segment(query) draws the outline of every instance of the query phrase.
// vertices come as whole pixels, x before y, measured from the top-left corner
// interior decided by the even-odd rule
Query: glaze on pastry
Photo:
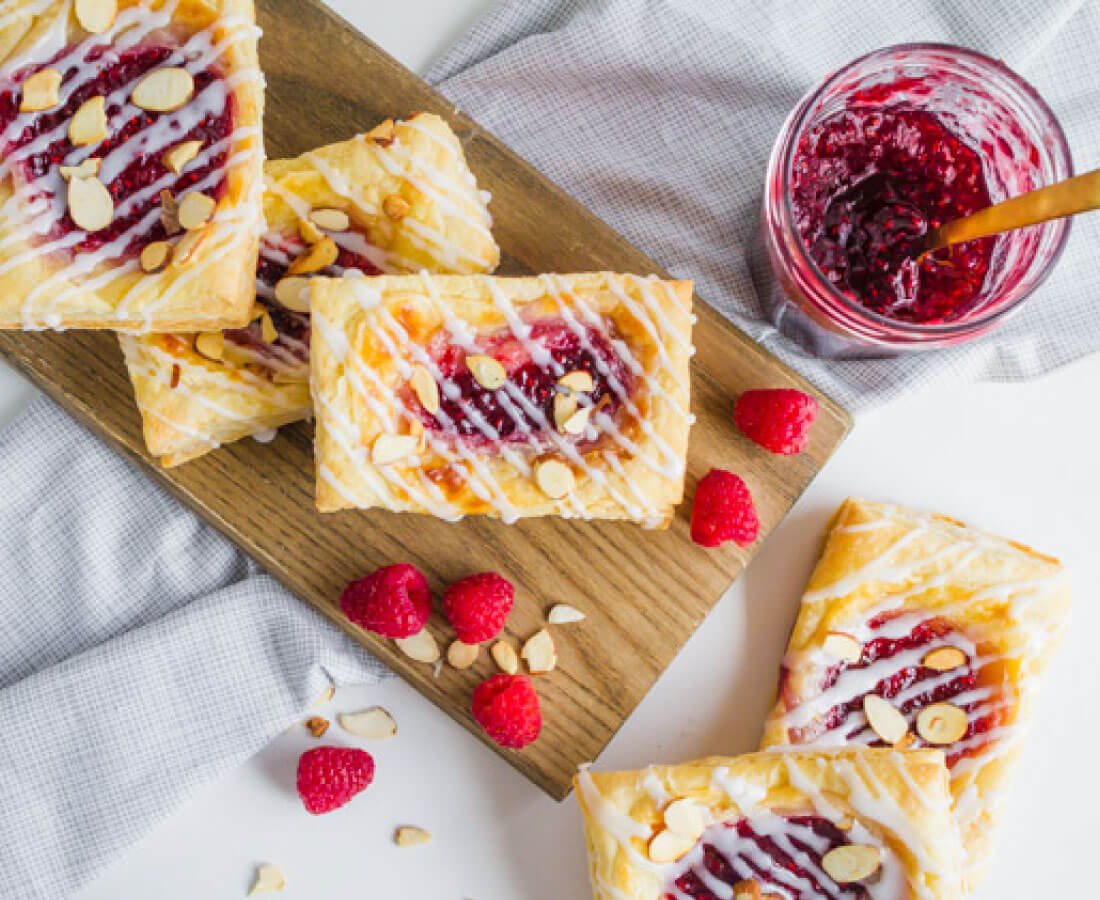
[[[80,21],[75,4],[53,0],[9,0],[0,7],[0,281],[0,329],[105,328],[134,332],[244,325],[252,304],[251,270],[255,262],[261,226],[263,87],[256,54],[257,34],[251,0],[121,0],[116,15]],[[179,206],[186,228],[175,215]]]
[[[857,749],[769,752],[619,773],[594,773],[584,770],[574,779],[585,822],[591,878],[595,900],[759,900],[960,900],[964,896],[960,842],[954,821],[942,753],[934,750],[904,751]]]
[[[632,520],[653,527],[666,526],[682,496],[690,414],[691,283],[606,273],[513,278],[428,276],[314,280],[312,290],[314,321],[312,352],[318,506],[323,512],[352,507],[428,513],[448,520],[481,513],[509,521],[539,515]]]
[[[171,334],[121,338],[141,414],[147,446],[167,466],[176,465],[248,435],[263,439],[280,426],[309,416],[311,409],[308,387],[310,324],[305,280],[316,275],[373,274],[421,270],[465,272],[492,271],[500,257],[491,233],[485,195],[479,192],[456,137],[442,118],[419,113],[405,122],[386,122],[367,135],[312,151],[295,160],[270,161],[266,166],[264,213],[268,228],[261,245],[255,283],[256,304],[250,325],[220,334]]]
[[[1064,631],[1069,605],[1069,585],[1060,563],[1016,543],[971,529],[949,518],[877,503],[849,499],[834,517],[821,558],[807,588],[782,668],[778,701],[765,729],[763,746],[867,744],[942,748],[949,766],[957,816],[967,851],[970,887],[976,884],[987,858],[1005,784],[1031,713],[1040,678]]]

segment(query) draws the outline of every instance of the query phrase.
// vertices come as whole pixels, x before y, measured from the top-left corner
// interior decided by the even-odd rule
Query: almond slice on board
[[[334,264],[339,256],[339,249],[331,237],[325,237],[311,246],[293,261],[286,273],[291,276],[314,274]]]
[[[849,844],[832,848],[822,859],[822,866],[830,877],[838,884],[847,884],[864,880],[874,874],[881,867],[881,850],[871,845]]]
[[[266,863],[258,867],[248,896],[253,896],[265,893],[281,891],[285,887],[286,881],[282,872],[274,864]]]
[[[969,725],[968,715],[963,709],[953,704],[944,702],[933,704],[919,711],[917,718],[916,729],[921,738],[933,745],[946,745],[961,739],[967,732]]]
[[[407,435],[382,434],[375,439],[371,451],[371,460],[376,465],[390,465],[411,456],[416,455],[419,443],[419,436]]]
[[[847,634],[839,632],[829,632],[823,643],[823,650],[831,656],[849,663],[858,663],[862,657],[862,644],[855,638]]]
[[[501,639],[496,642],[491,649],[490,653],[494,661],[500,670],[508,674],[517,674],[519,667],[519,658],[512,644],[506,640]]]
[[[211,220],[218,202],[213,198],[200,192],[192,192],[187,194],[179,201],[178,212],[178,221],[185,230],[192,231],[202,228]]]
[[[456,640],[449,645],[447,653],[447,660],[452,667],[460,670],[468,668],[476,662],[479,654],[479,647],[475,644],[469,644]]]
[[[179,144],[167,151],[162,158],[164,165],[175,174],[181,174],[188,164],[196,158],[203,146],[203,142],[198,140],[191,140]]]
[[[553,625],[566,624],[582,621],[586,618],[585,614],[579,610],[569,605],[563,604],[558,604],[551,608],[548,615],[548,622]]]
[[[131,95],[131,102],[136,106],[149,112],[170,112],[180,109],[189,102],[194,93],[194,78],[185,68],[170,67],[155,70],[144,76],[135,87]]]
[[[949,671],[965,665],[968,661],[968,656],[958,648],[951,646],[946,646],[929,651],[920,662],[924,666],[939,671]]]
[[[568,495],[575,487],[575,477],[571,468],[561,461],[554,459],[545,459],[536,464],[534,471],[536,483],[542,492],[552,499],[561,499]]]
[[[106,186],[96,178],[74,178],[69,181],[68,192],[68,207],[71,218],[78,227],[88,232],[100,231],[110,225],[114,217],[114,201]]]
[[[291,276],[280,280],[275,287],[275,298],[286,309],[307,315],[310,311],[309,279],[305,277]]]
[[[117,0],[76,0],[74,9],[78,22],[84,30],[92,34],[101,34],[107,31],[114,24],[118,10]]]
[[[46,68],[30,76],[23,82],[20,106],[20,112],[31,112],[44,111],[57,106],[60,101],[60,87],[62,80],[62,73],[56,69]]]
[[[347,231],[350,227],[350,219],[347,213],[339,209],[323,208],[314,210],[309,215],[309,220],[317,227],[325,231],[337,233]]]
[[[557,654],[553,639],[548,630],[544,628],[537,632],[526,641],[520,654],[521,658],[526,661],[531,674],[536,675],[548,673],[556,667],[557,661]]]
[[[424,628],[415,635],[408,638],[395,639],[395,643],[403,653],[416,661],[430,664],[440,660],[440,650],[434,637],[428,629]]]
[[[908,724],[901,712],[888,701],[875,694],[866,694],[863,699],[863,710],[869,724],[874,732],[884,741],[889,744],[894,745],[901,741],[908,732]]]
[[[397,733],[397,725],[393,717],[385,708],[375,706],[357,713],[348,713],[340,714],[337,718],[341,728],[358,737],[375,740],[383,740],[393,738]]]
[[[507,380],[506,370],[498,360],[486,355],[475,354],[466,357],[466,365],[475,381],[486,390],[499,390]]]
[[[109,136],[107,119],[105,111],[105,98],[101,96],[95,96],[85,101],[77,110],[70,121],[68,129],[69,138],[74,146],[84,146],[100,142]]]

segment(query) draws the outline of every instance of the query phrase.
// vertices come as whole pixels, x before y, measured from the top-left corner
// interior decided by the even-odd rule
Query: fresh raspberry
[[[423,574],[410,564],[398,564],[380,568],[369,575],[348,585],[342,592],[339,599],[341,611],[355,624],[388,638],[407,638],[419,632],[429,619],[432,607],[430,590]]]
[[[330,812],[342,806],[371,784],[375,770],[374,760],[369,753],[361,749],[323,746],[304,752],[298,761],[297,776],[297,789],[307,811],[315,815]]]
[[[705,547],[716,547],[732,539],[741,546],[747,546],[755,540],[759,531],[759,522],[750,492],[743,480],[739,476],[724,470],[714,469],[701,479],[696,489],[692,511],[691,534],[693,541]]]
[[[527,746],[536,740],[541,729],[541,715],[538,697],[530,678],[525,675],[512,675],[501,673],[484,680],[474,691],[472,703],[472,712],[475,719],[492,739],[503,747],[517,749]]]
[[[740,431],[751,440],[777,454],[790,455],[801,453],[808,441],[810,429],[817,416],[818,404],[814,397],[793,389],[759,389],[744,392],[737,400],[734,412],[734,420]]]
[[[514,604],[514,589],[511,583],[497,573],[487,572],[466,577],[451,585],[445,591],[442,601],[443,612],[454,628],[457,638],[464,643],[475,644],[491,640],[500,633]]]

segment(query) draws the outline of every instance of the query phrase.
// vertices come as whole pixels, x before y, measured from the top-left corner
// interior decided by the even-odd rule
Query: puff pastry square
[[[251,305],[251,277],[261,229],[262,116],[263,86],[257,60],[257,33],[251,0],[120,0],[116,16],[80,21],[77,4],[42,0],[8,0],[0,10],[0,249],[0,329],[103,328],[138,332],[244,325]]]
[[[312,376],[316,421],[317,501],[322,512],[352,507],[428,513],[451,521],[471,512],[510,520],[539,515],[632,520],[653,528],[666,525],[682,495],[689,427],[692,283],[602,273],[515,278],[421,276],[316,280],[313,284]]]
[[[422,112],[401,123],[385,122],[368,135],[314,150],[297,159],[269,161],[265,168],[264,213],[268,229],[262,241],[256,274],[254,320],[246,327],[219,334],[173,334],[121,337],[149,451],[167,466],[177,465],[226,443],[250,436],[262,438],[280,426],[310,416],[308,356],[310,325],[304,279],[320,274],[432,271],[489,272],[498,264],[499,250],[492,237],[486,196],[478,190],[458,140],[444,120]],[[288,278],[291,267],[309,269]]]
[[[1032,711],[1040,677],[1065,629],[1070,603],[1069,583],[1060,562],[1011,541],[980,532],[946,517],[855,499],[847,501],[835,515],[819,562],[806,591],[781,672],[779,699],[765,729],[763,747],[791,744],[833,745],[851,743],[942,748],[949,766],[956,811],[967,852],[970,887],[978,881],[988,855],[1004,787]]]
[[[960,900],[964,896],[961,852],[942,754],[934,750],[899,751],[856,748],[835,750],[768,752],[618,773],[580,772],[575,781],[584,817],[594,900],[819,900]]]

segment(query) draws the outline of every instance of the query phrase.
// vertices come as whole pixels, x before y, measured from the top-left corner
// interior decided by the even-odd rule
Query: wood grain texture
[[[457,524],[379,511],[318,515],[314,510],[310,427],[304,424],[285,429],[272,445],[245,440],[171,471],[163,471],[145,456],[139,421],[115,337],[105,333],[0,333],[0,352],[98,434],[119,447],[139,467],[251,554],[282,583],[364,644],[438,705],[480,736],[468,712],[472,688],[494,668],[486,652],[471,670],[444,669],[434,678],[431,667],[411,662],[392,645],[348,625],[335,600],[344,583],[381,564],[408,560],[426,572],[434,589],[471,572],[493,569],[506,574],[517,585],[517,605],[507,629],[516,645],[543,625],[548,607],[566,601],[588,612],[585,622],[554,628],[560,656],[558,670],[537,680],[546,725],[539,741],[520,753],[497,751],[557,799],[565,796],[578,763],[594,760],[757,548],[702,550],[688,539],[690,502],[684,502],[670,531],[648,533],[630,524],[531,519],[512,526],[474,517]],[[349,137],[385,117],[426,109],[446,117],[458,132],[481,185],[492,192],[496,234],[505,254],[504,273],[607,270],[648,274],[661,269],[315,0],[260,0],[261,58],[268,79],[267,148],[271,157],[296,155],[315,146]],[[851,418],[835,404],[821,396],[821,413],[806,453],[792,458],[772,456],[741,437],[730,423],[732,397],[751,386],[791,386],[817,393],[704,303],[698,303],[692,405],[699,419],[691,438],[688,498],[698,478],[716,465],[738,471],[751,486],[765,535],[776,526],[849,430]],[[450,635],[433,620],[432,627],[444,647]]]

